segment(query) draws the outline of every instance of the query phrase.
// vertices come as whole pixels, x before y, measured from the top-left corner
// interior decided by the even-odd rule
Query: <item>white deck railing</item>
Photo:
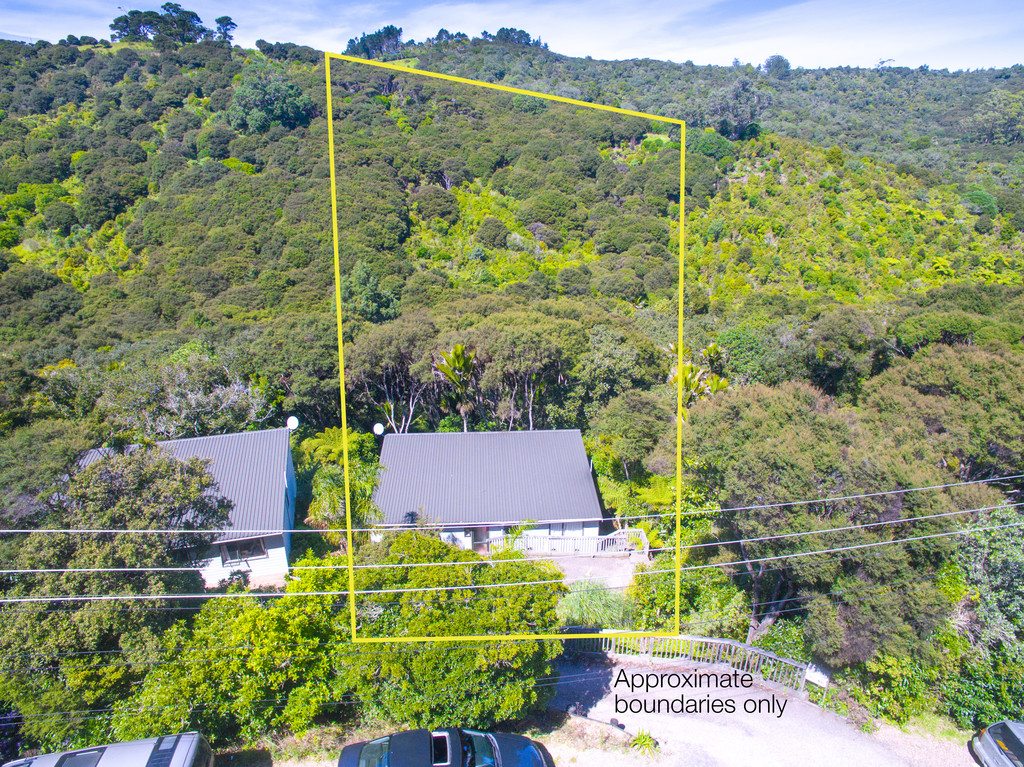
[[[600,632],[606,634],[601,637],[575,638],[568,636],[564,643],[566,650],[580,652],[596,652],[610,655],[639,656],[713,664],[726,664],[737,670],[759,675],[766,680],[796,690],[803,690],[808,682],[808,664],[778,656],[768,651],[732,640],[685,635],[669,637],[642,637],[618,636],[613,632]]]
[[[617,531],[605,536],[569,536],[523,535],[513,540],[501,537],[490,538],[485,542],[489,554],[506,547],[528,554],[550,554],[591,556],[626,553],[636,550],[647,552],[649,548],[648,538],[642,529],[633,528]]]

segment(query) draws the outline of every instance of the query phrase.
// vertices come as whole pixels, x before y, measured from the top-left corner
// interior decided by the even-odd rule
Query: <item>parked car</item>
[[[96,746],[23,758],[6,763],[1,767],[214,767],[214,755],[206,739],[198,731]]]
[[[979,762],[985,767],[1024,767],[1024,722],[1003,720],[980,731],[971,742],[971,749]]]
[[[420,729],[396,733],[367,742],[352,744],[343,748],[337,767],[555,767],[544,747],[520,735],[481,732],[467,729],[448,728],[437,730]]]

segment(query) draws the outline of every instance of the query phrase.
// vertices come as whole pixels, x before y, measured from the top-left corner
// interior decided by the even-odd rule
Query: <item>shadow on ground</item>
[[[249,749],[220,754],[215,757],[215,767],[272,767],[273,761],[269,752],[265,749]]]
[[[610,692],[613,674],[613,667],[605,658],[596,658],[580,655],[571,663],[564,661],[558,663],[559,678],[555,694],[549,707],[558,711],[563,711],[580,716],[587,716],[593,707]]]

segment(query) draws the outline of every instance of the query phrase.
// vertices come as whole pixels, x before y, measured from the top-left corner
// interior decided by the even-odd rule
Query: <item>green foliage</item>
[[[871,521],[886,513],[884,505],[866,498],[843,503],[790,505],[791,499],[850,495],[856,486],[864,491],[938,484],[942,477],[927,465],[903,460],[900,455],[920,455],[921,442],[894,440],[891,429],[870,433],[858,427],[853,412],[841,412],[816,390],[798,384],[786,384],[776,389],[754,386],[733,390],[694,406],[683,429],[683,449],[692,473],[719,491],[723,507],[716,524],[729,539],[760,539],[784,530],[842,526],[848,520]],[[928,635],[952,605],[937,587],[906,589],[895,583],[923,572],[934,573],[950,556],[949,541],[936,540],[927,562],[915,551],[887,545],[883,555],[852,553],[841,562],[805,560],[798,569],[784,564],[737,567],[756,607],[751,613],[748,643],[772,625],[798,591],[809,616],[803,632],[815,654],[835,666],[872,659],[878,652],[904,657],[923,652]],[[935,493],[904,498],[903,516],[954,509],[953,498]],[[784,555],[795,541],[778,539],[744,543],[737,548],[738,558],[745,560]],[[877,531],[862,529],[845,536],[824,536],[815,544],[824,547],[877,540]],[[864,597],[848,601],[842,596],[846,590],[868,590]],[[933,529],[946,530],[948,526],[940,522]],[[795,545],[806,551],[806,542]]]
[[[368,35],[364,33],[357,39],[350,39],[345,51],[346,55],[370,58],[385,57],[399,53],[401,49],[401,41],[402,29],[389,25]]]
[[[930,703],[930,670],[922,667],[919,662],[906,658],[899,658],[883,655],[877,659],[868,661],[864,667],[866,681],[863,701],[872,709],[874,713],[898,724],[905,724],[909,718],[924,711]]]
[[[330,428],[303,442],[301,446],[315,462],[311,484],[311,500],[308,507],[305,523],[315,528],[325,529],[324,538],[332,544],[343,548],[347,547],[347,532],[349,515],[355,528],[364,528],[379,517],[379,511],[371,498],[378,483],[380,468],[377,459],[374,436],[349,431],[348,492],[352,502],[351,515],[346,514],[346,490],[343,447],[341,443],[341,429]],[[365,539],[365,534],[358,533],[356,539]]]
[[[791,69],[790,63],[785,57],[776,54],[767,58],[763,66],[763,71],[769,76],[778,79],[784,79],[790,75]]]
[[[167,2],[160,7],[166,12],[130,10],[124,15],[116,17],[108,27],[112,30],[111,39],[115,41],[132,42],[147,40],[152,36],[172,41],[178,44],[195,43],[213,33],[201,24],[201,19],[195,12],[183,9],[180,4]],[[231,18],[224,17],[229,24]]]
[[[971,609],[980,624],[975,630],[975,639],[988,646],[996,646],[1002,643],[1012,644],[1024,631],[1024,597],[1019,589],[1020,579],[1024,573],[1024,536],[1021,524],[1024,519],[1015,507],[1002,507],[977,515],[977,526],[999,528],[978,532],[963,536],[957,551],[956,561],[962,574],[963,590],[968,592]],[[960,599],[965,598],[963,593],[954,595]]]
[[[109,421],[130,440],[147,439],[167,439],[242,431],[266,422],[275,412],[275,402],[265,381],[247,382],[207,348],[198,344],[183,346],[166,360],[153,360],[148,365],[138,360],[103,375],[103,390],[95,404]],[[59,375],[73,375],[75,371],[56,371],[50,378],[51,385]]]
[[[556,611],[559,620],[564,628],[596,630],[603,629],[627,629],[632,627],[632,608],[626,597],[620,592],[611,590],[603,580],[579,580],[571,583],[567,592],[558,603]]]
[[[508,229],[502,221],[492,216],[486,216],[481,223],[476,234],[476,241],[489,248],[502,248],[506,245],[509,233]]]
[[[266,62],[257,61],[249,65],[243,72],[241,85],[236,89],[231,105],[227,111],[227,118],[234,129],[251,133],[266,133],[275,121],[290,129],[305,124],[316,114],[315,104],[284,71]]]
[[[642,728],[630,742],[630,748],[649,758],[653,758],[658,748],[658,744],[652,735]]]
[[[963,480],[1019,473],[1024,447],[1024,433],[1015,414],[1020,405],[1024,384],[1017,354],[993,354],[971,346],[931,346],[872,379],[864,388],[864,412],[877,428],[922,441],[937,460],[950,467]]]
[[[632,474],[640,473],[642,461],[655,447],[668,420],[668,411],[657,398],[647,393],[631,390],[612,399],[596,415],[592,425],[595,431],[608,439],[611,451],[622,464],[628,482]]]
[[[687,119],[686,188],[678,189],[679,133],[648,121],[332,62],[337,210],[348,418],[359,430],[384,420],[392,430],[562,428],[584,429],[606,505],[621,513],[656,513],[674,502],[675,441],[673,373],[690,381],[684,506],[725,509],[715,522],[700,514],[682,530],[685,544],[893,519],[883,501],[739,513],[738,507],[1017,473],[1020,469],[1019,397],[1022,221],[1018,68],[943,73],[901,68],[801,70],[775,55],[761,69],[584,60],[555,55],[520,29],[474,39],[442,30],[430,43],[404,45],[397,27],[352,40],[360,56],[412,56],[426,69],[555,93]],[[259,55],[228,46],[234,23],[220,16],[213,41],[195,14],[170,3],[160,11],[128,11],[114,23],[124,42],[105,52],[83,38],[57,46],[0,41],[0,467],[6,520],[36,525],[79,451],[104,439],[156,438],[258,427],[293,411],[319,440],[305,471],[328,525],[339,516],[337,353],[332,289],[331,207],[322,54],[306,46],[258,41]],[[763,572],[728,565],[726,580],[687,580],[683,616],[692,631],[744,637],[754,619],[757,641],[795,643],[799,615],[808,647],[839,666],[892,658],[920,663],[952,642],[933,633],[957,603],[963,641],[992,652],[1019,634],[1017,539],[1011,529],[931,544]],[[356,687],[328,642],[348,642],[347,627],[327,598],[315,610],[296,600],[280,613],[250,604],[167,635],[183,674],[152,670],[147,704],[171,706],[152,732],[195,725],[226,738],[304,726]],[[991,692],[992,660],[969,668],[960,648],[936,674],[959,678],[960,711],[1012,712],[1013,692]],[[321,664],[284,670],[278,647],[217,656],[232,672],[203,679],[209,647],[247,644],[250,632],[301,643],[308,618]],[[1003,490],[901,496],[900,514],[924,514],[1000,503]],[[403,711],[406,688],[389,677],[367,659],[362,689],[374,712]],[[915,708],[901,669],[877,671],[870,694],[895,712]],[[669,578],[655,581],[635,615],[647,625],[668,626],[675,593]],[[672,371],[680,276],[688,347],[721,351]],[[501,667],[501,658],[445,647],[466,684],[490,684],[474,664]],[[473,356],[472,383],[463,391],[438,367],[459,345]],[[371,489],[372,437],[354,439],[355,484]],[[777,540],[718,553],[727,560],[797,551]],[[852,545],[886,540],[878,530],[817,536],[823,544]],[[138,689],[147,667],[133,666],[120,681],[104,677],[94,689]],[[414,677],[440,696],[447,694],[422,653]],[[686,212],[686,275],[676,262],[679,211]],[[674,544],[674,520],[659,519],[649,533]],[[501,676],[487,690],[489,710],[502,713]],[[951,532],[946,522],[913,523],[914,533]],[[68,672],[83,696],[91,689],[89,670]],[[713,374],[731,388],[701,401]],[[124,733],[140,732],[128,707],[118,718]],[[344,590],[330,572],[307,587]],[[287,696],[287,714],[256,702]],[[435,704],[431,722],[462,715]],[[926,582],[914,597],[900,583]]]
[[[432,636],[441,640],[411,652],[360,655],[345,668],[358,696],[375,712],[416,726],[435,727],[448,720],[482,728],[543,705],[551,690],[533,686],[536,677],[545,675],[561,649],[557,642],[491,642],[467,645],[443,642],[445,636],[552,632],[557,624],[555,607],[564,587],[547,583],[534,587],[515,586],[482,589],[476,594],[467,590],[409,591],[400,594],[386,593],[361,596],[357,610],[363,636]],[[551,564],[496,560],[489,567],[476,555],[414,531],[388,537],[382,544],[365,548],[359,562],[389,563],[466,562],[466,567],[404,567],[357,570],[356,586],[359,590],[385,588],[409,589],[557,580],[561,574]],[[459,689],[463,694],[452,696],[450,690]]]
[[[98,460],[71,477],[52,501],[55,505],[47,522],[57,529],[180,529],[178,536],[38,533],[24,538],[9,562],[16,569],[44,569],[52,571],[7,580],[2,584],[5,599],[69,595],[202,593],[203,583],[197,571],[163,571],[159,568],[187,567],[211,538],[188,530],[218,528],[227,522],[230,502],[216,495],[216,487],[199,459],[183,463],[158,451],[140,449],[126,455],[114,455]],[[106,707],[126,697],[147,672],[149,659],[174,613],[150,610],[144,601],[71,602],[56,612],[46,602],[5,605],[0,609],[6,628],[0,639],[0,647],[5,657],[19,659],[0,675],[0,698],[26,716],[22,731],[49,748],[110,740],[109,720],[103,717],[85,720],[54,716],[55,712]],[[128,574],[102,568],[158,568]],[[108,663],[111,652],[120,653],[120,662]]]
[[[804,640],[803,621],[800,617],[779,619],[763,634],[757,638],[755,645],[771,652],[781,657],[802,661],[811,660]]]
[[[943,681],[942,690],[951,717],[961,728],[972,729],[987,726],[998,720],[1016,717],[1024,705],[1024,651],[1019,643],[1014,642],[998,647],[991,651],[976,651],[965,654],[961,659],[957,672]]]
[[[733,584],[727,574],[720,568],[686,570],[681,573],[680,594],[680,628],[683,633],[743,640],[746,634],[750,606],[748,596]],[[636,628],[649,631],[675,629],[675,553],[658,554],[649,566],[641,565],[636,569],[629,593],[633,608]]]

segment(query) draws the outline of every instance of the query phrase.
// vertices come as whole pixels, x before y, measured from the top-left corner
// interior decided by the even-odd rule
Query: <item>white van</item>
[[[18,759],[6,763],[1,767],[214,767],[213,753],[206,739],[196,731],[180,734],[103,745]]]

